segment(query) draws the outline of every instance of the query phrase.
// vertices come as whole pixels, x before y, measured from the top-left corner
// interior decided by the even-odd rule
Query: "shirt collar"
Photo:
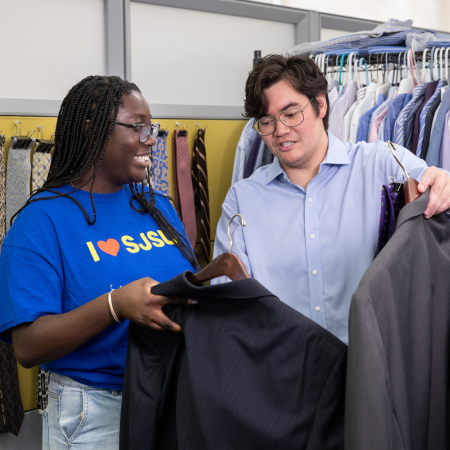
[[[348,156],[345,144],[328,131],[329,146],[325,157],[321,164],[322,165],[326,164],[331,165],[343,165],[350,164],[351,162]],[[275,158],[269,169],[266,176],[265,185],[269,184],[273,180],[284,173],[283,169],[277,158]]]

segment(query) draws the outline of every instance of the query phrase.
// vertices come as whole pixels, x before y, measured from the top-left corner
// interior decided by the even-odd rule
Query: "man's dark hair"
[[[321,94],[325,95],[327,106],[327,111],[323,120],[324,130],[328,129],[329,112],[330,108],[327,86],[327,80],[313,60],[307,56],[301,55],[296,56],[268,55],[260,60],[254,68],[249,74],[245,88],[245,112],[244,117],[258,119],[268,114],[268,102],[264,90],[272,86],[282,80],[286,80],[292,85],[295,90],[311,99],[311,105],[319,117],[320,107],[317,96]]]
[[[88,76],[73,87],[62,102],[56,125],[54,154],[47,179],[42,188],[33,191],[25,205],[11,218],[11,225],[15,216],[24,208],[31,203],[38,201],[66,197],[78,205],[84,214],[89,225],[93,225],[96,221],[96,211],[93,195],[93,189],[98,169],[102,163],[113,128],[112,124],[116,121],[118,111],[123,102],[123,96],[129,94],[133,91],[141,92],[135,84],[115,76]],[[146,182],[150,192],[145,192],[144,183],[134,183],[128,184],[133,195],[129,205],[135,210],[142,213],[148,213],[156,222],[166,236],[173,241],[194,268],[198,268],[198,263],[189,243],[170,223],[165,217],[155,206],[155,194],[151,185],[151,171],[152,163],[146,173]],[[90,183],[90,194],[93,213],[93,220],[80,203],[70,195],[82,188],[76,188],[68,193],[62,193],[54,189],[65,185],[69,185],[85,176],[93,166],[93,174],[82,187]],[[57,195],[34,198],[39,192],[50,192]],[[139,209],[133,203],[134,199],[141,205]],[[85,124],[89,119],[89,127],[85,133]]]

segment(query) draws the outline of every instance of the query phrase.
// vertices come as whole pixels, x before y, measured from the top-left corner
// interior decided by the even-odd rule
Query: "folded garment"
[[[446,40],[436,40],[427,42],[426,46],[428,47],[426,48],[439,47],[450,47],[450,39]]]
[[[379,37],[389,33],[395,33],[408,30],[411,30],[412,20],[402,21],[391,19],[388,21],[379,25],[373,31],[364,31],[353,33],[335,38],[325,41],[320,41],[309,43],[303,43],[286,51],[291,55],[295,55],[317,53],[321,53],[328,51],[342,49],[342,47],[354,47],[362,40]]]

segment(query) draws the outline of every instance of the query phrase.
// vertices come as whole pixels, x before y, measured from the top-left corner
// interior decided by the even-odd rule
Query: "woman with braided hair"
[[[190,299],[171,299],[151,294],[151,286],[175,276],[184,270],[196,270],[197,262],[181,223],[168,198],[151,189],[151,148],[156,142],[154,136],[157,126],[152,124],[149,106],[136,85],[117,77],[89,76],[73,87],[64,100],[57,120],[54,155],[47,181],[42,188],[32,193],[26,205],[18,212],[1,248],[0,263],[0,339],[13,342],[17,360],[26,368],[38,365],[49,374],[47,409],[43,411],[43,449],[73,448],[101,450],[118,448],[120,406],[127,344],[128,321],[162,330],[181,332],[180,326],[167,318],[160,308],[169,303],[192,304]]]

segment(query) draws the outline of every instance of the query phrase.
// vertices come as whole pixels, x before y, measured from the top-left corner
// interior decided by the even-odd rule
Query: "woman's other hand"
[[[175,332],[182,332],[182,328],[176,323],[170,320],[163,312],[161,308],[166,305],[173,304],[190,305],[198,302],[189,298],[177,297],[167,297],[151,294],[151,288],[159,283],[151,278],[147,277],[135,281],[113,291],[111,295],[111,301],[116,314],[120,320],[127,319],[140,325],[145,325],[157,330],[169,330]]]

